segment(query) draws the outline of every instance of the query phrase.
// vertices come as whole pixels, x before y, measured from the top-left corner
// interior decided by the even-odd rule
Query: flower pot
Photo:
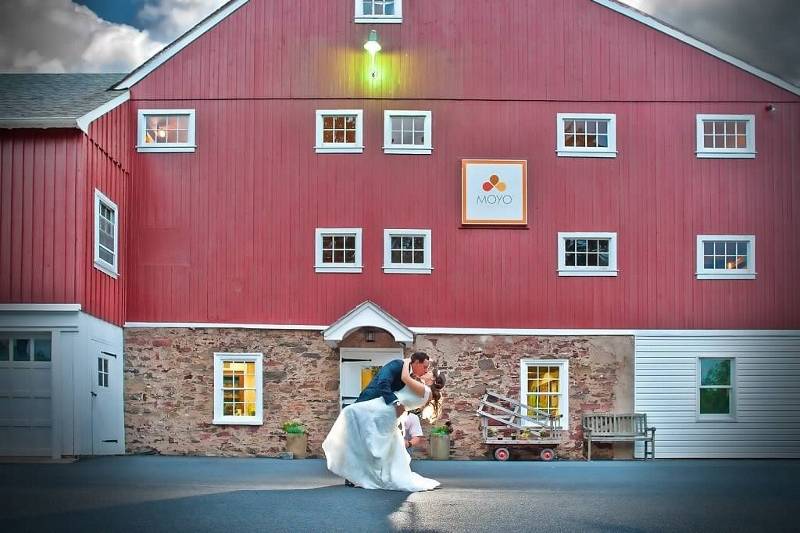
[[[450,435],[430,435],[430,458],[434,460],[448,460],[450,456]]]
[[[307,457],[307,448],[308,438],[307,434],[292,434],[286,433],[286,451],[292,453],[294,458],[302,459]]]

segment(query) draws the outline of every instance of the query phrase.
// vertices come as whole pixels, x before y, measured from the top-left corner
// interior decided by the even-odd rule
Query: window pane
[[[424,252],[422,251],[415,251],[414,253],[413,251],[414,257],[414,263],[419,264],[425,263],[424,262]]]
[[[334,249],[340,249],[344,248],[344,236],[335,236],[333,237]]]
[[[30,339],[15,339],[14,344],[14,352],[13,361],[30,361],[29,347]]]
[[[402,144],[410,145],[413,144],[413,133],[410,131],[404,131],[403,134],[402,140]]]
[[[725,243],[725,251],[726,255],[735,255],[736,253],[736,243],[730,241]]]
[[[607,253],[600,253],[599,256],[598,264],[599,266],[608,267],[609,265],[609,254]]]
[[[703,243],[704,255],[713,255],[714,253],[714,243],[710,241],[707,241]]]
[[[416,145],[423,145],[425,144],[424,133],[423,131],[417,131],[414,133],[413,140],[413,144]]]
[[[705,389],[700,389],[700,414],[730,414],[730,389],[720,389],[709,388]]]
[[[413,244],[413,239],[408,237],[402,237],[402,248],[405,249],[411,249]]]
[[[48,362],[51,361],[51,339],[36,339],[34,342],[34,361]]]
[[[587,266],[597,266],[598,259],[598,255],[593,253],[589,253],[587,257]]]
[[[731,359],[703,358],[700,360],[701,366],[701,385],[731,385]]]
[[[391,262],[394,263],[400,263],[401,261],[401,254],[402,252],[398,250],[394,250],[391,254]]]
[[[576,240],[576,251],[581,252],[586,252],[588,247],[588,241],[584,239],[579,239],[581,240]]]
[[[355,251],[353,250],[347,250],[345,253],[345,262],[347,263],[354,264],[356,260],[355,259]]]
[[[419,132],[424,130],[424,117],[414,117],[413,120],[413,126],[414,130]]]
[[[332,130],[327,130],[323,131],[323,142],[326,143],[332,143],[334,139],[334,135]]]
[[[348,249],[355,249],[355,236],[349,236],[345,237],[345,247]]]
[[[9,339],[0,339],[0,361],[9,361],[9,351],[10,343]]]
[[[333,255],[331,250],[323,250],[322,257],[323,264],[324,263],[331,263]]]
[[[345,140],[345,142],[350,143],[356,143],[355,130],[347,130]]]
[[[343,263],[345,255],[343,250],[335,250],[333,256],[333,262],[336,263]]]
[[[415,249],[423,249],[424,247],[424,237],[414,237],[413,240],[413,245]]]
[[[575,240],[573,239],[566,239],[565,242],[565,247],[567,252],[574,252],[575,250]]]
[[[567,266],[574,266],[576,265],[576,261],[575,254],[573,253],[568,253],[567,255],[566,253],[565,264]]]
[[[586,266],[587,257],[585,253],[578,253],[580,254],[576,254],[576,265],[579,266]]]
[[[344,143],[345,141],[345,132],[342,130],[334,130],[334,143]]]
[[[402,262],[405,263],[411,263],[413,259],[413,253],[410,251],[403,251],[402,254]]]
[[[337,129],[344,129],[345,125],[345,117],[341,116],[336,116],[338,117],[334,117],[334,127]]]
[[[597,252],[598,250],[598,240],[594,239],[590,239],[588,242],[588,251],[593,252]]]
[[[333,128],[334,120],[332,116],[324,116],[323,119],[323,128],[326,129],[331,129]]]
[[[114,265],[114,254],[111,252],[101,247],[100,247],[98,251],[98,255],[100,259],[110,265]]]

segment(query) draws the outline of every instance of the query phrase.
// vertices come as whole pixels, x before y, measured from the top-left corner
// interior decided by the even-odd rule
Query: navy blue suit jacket
[[[382,397],[387,404],[391,404],[398,399],[394,393],[404,387],[401,377],[403,365],[403,360],[399,359],[391,361],[382,367],[378,373],[373,378],[365,389],[361,393],[355,403],[371,400],[375,398]]]

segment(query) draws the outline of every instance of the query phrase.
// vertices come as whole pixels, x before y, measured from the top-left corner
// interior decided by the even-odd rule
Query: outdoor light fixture
[[[375,65],[375,56],[382,48],[378,40],[378,36],[377,31],[373,29],[374,30],[370,30],[368,38],[364,45],[364,49],[370,54],[371,59],[371,63],[370,78],[376,78],[377,73]]]
[[[374,59],[375,54],[381,50],[381,46],[378,41],[378,37],[377,30],[370,30],[367,42],[364,45],[364,49],[368,51],[373,59]]]

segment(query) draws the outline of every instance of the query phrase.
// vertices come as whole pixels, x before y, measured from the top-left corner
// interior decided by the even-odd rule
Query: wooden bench
[[[584,439],[588,444],[588,460],[591,460],[591,447],[593,442],[635,442],[640,441],[644,442],[644,460],[649,456],[654,457],[655,442],[654,441],[656,427],[647,427],[647,421],[646,414],[619,414],[599,413],[583,415],[582,420]],[[651,446],[648,452],[648,442]]]

